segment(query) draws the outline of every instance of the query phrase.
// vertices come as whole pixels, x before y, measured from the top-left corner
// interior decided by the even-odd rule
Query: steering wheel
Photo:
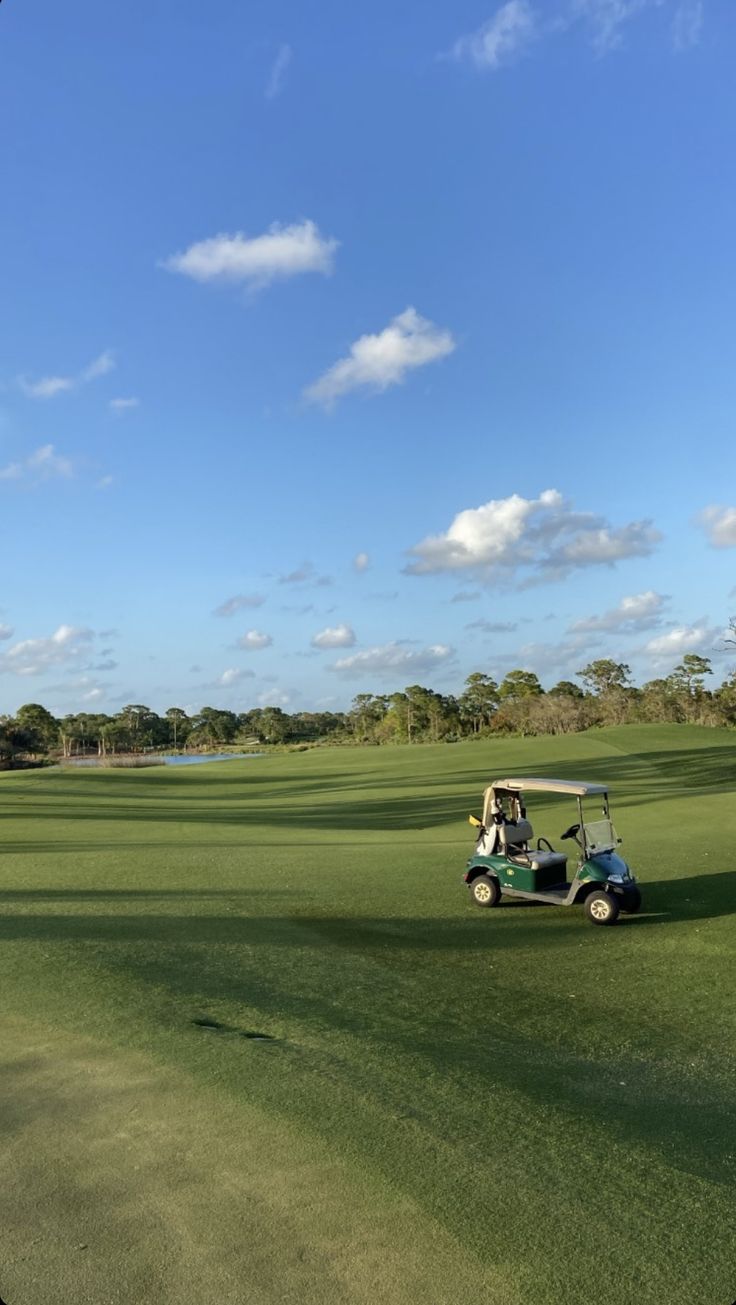
[[[580,829],[580,824],[574,824],[568,828],[565,832],[560,835],[561,840],[566,840],[572,838],[577,841],[577,835]]]

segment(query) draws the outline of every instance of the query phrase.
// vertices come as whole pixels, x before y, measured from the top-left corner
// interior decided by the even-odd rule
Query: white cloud
[[[309,401],[320,403],[329,408],[344,394],[363,387],[379,392],[395,384],[401,383],[409,371],[445,357],[455,349],[455,342],[450,332],[439,328],[430,321],[420,316],[413,307],[408,307],[379,333],[364,335],[351,345],[349,356],[338,361],[303,393]]]
[[[623,29],[625,24],[647,9],[661,7],[667,0],[573,0],[570,13],[570,20],[579,19],[585,21],[591,30],[593,47],[600,54],[605,54],[621,47],[623,40]]]
[[[453,604],[475,601],[480,599],[482,595],[480,591],[466,591],[458,591],[449,601]]]
[[[645,646],[644,651],[652,657],[658,665],[681,657],[688,652],[693,652],[712,655],[720,650],[714,646],[723,633],[719,628],[710,626],[705,618],[701,618],[691,626],[676,626],[650,640]]]
[[[536,27],[535,9],[525,0],[507,0],[489,20],[473,33],[460,37],[453,47],[451,53],[456,60],[468,60],[481,69],[495,69],[519,52],[534,38]]]
[[[110,409],[118,415],[122,415],[124,412],[132,410],[140,406],[138,397],[118,397],[110,400],[109,405]]]
[[[165,260],[162,266],[171,271],[180,273],[200,282],[244,283],[254,288],[266,286],[275,280],[310,272],[331,273],[333,266],[333,257],[339,243],[335,239],[322,237],[315,223],[309,219],[286,227],[274,223],[266,233],[249,239],[242,231],[232,234],[223,233],[191,245],[188,249]]]
[[[227,668],[217,679],[215,683],[215,687],[231,687],[246,678],[253,678],[254,672],[238,668]]]
[[[95,484],[95,488],[102,490],[109,488],[114,482],[114,476],[107,474],[98,479],[98,480]]]
[[[476,629],[489,634],[514,632],[518,627],[517,623],[507,622],[494,622],[484,619],[479,619],[468,624],[464,627],[469,630]]]
[[[285,43],[280,46],[270,71],[269,77],[265,92],[266,99],[275,99],[281,92],[284,86],[287,72],[292,60],[293,54],[291,47]]]
[[[14,631],[12,627],[4,623],[0,623],[0,641],[5,641],[12,638]]]
[[[409,550],[415,559],[405,569],[408,574],[421,575],[458,571],[469,572],[488,582],[510,580],[519,569],[527,571],[527,584],[560,579],[576,568],[600,564],[612,564],[621,559],[650,554],[660,537],[649,521],[634,522],[616,529],[592,514],[575,512],[558,491],[549,488],[536,499],[526,499],[518,494],[459,512],[445,533],[427,538]]]
[[[355,633],[349,625],[343,623],[335,627],[327,627],[312,638],[311,643],[313,647],[321,649],[330,649],[353,646],[356,641]]]
[[[73,465],[70,459],[56,453],[54,444],[47,444],[38,448],[22,462],[13,462],[0,469],[0,480],[17,480],[24,479],[39,480],[57,477],[68,478],[73,475]]]
[[[701,513],[698,519],[699,523],[706,533],[712,546],[716,548],[736,547],[736,507],[710,506]]]
[[[48,444],[38,448],[27,460],[26,465],[31,472],[37,472],[45,478],[54,476],[69,477],[74,473],[71,461],[67,458],[56,453],[53,444]]]
[[[593,616],[576,621],[571,627],[572,632],[597,631],[609,631],[632,632],[653,628],[661,623],[662,612],[668,597],[650,590],[639,594],[624,597],[618,606],[599,616]]]
[[[415,652],[400,643],[394,642],[385,645],[373,647],[347,657],[339,659],[329,669],[346,677],[365,675],[411,676],[416,673],[424,673],[441,667],[454,657],[454,651],[450,646],[438,644]]]
[[[72,391],[113,370],[115,366],[114,356],[111,350],[106,350],[78,373],[70,376],[51,376],[32,381],[24,376],[18,377],[18,384],[25,395],[30,398],[45,399],[51,398],[61,393]]]
[[[285,707],[290,704],[291,698],[290,694],[275,687],[264,691],[257,696],[257,701],[260,706],[269,707]]]
[[[220,617],[229,617],[241,610],[259,607],[264,603],[265,599],[263,595],[257,594],[236,594],[226,600],[213,610],[213,615]]]
[[[682,0],[674,13],[672,28],[672,40],[675,51],[681,52],[691,48],[699,43],[704,19],[704,8],[702,0]]]
[[[0,655],[0,671],[25,676],[39,675],[54,666],[77,661],[89,654],[90,645],[94,638],[94,633],[86,628],[61,625],[52,636],[25,640],[12,645],[7,652]]]
[[[353,568],[358,572],[362,572],[368,569],[370,565],[370,559],[368,554],[364,552],[359,552],[355,557],[353,561]]]
[[[270,646],[273,642],[272,636],[268,634],[260,632],[254,629],[247,632],[238,640],[236,646],[241,649],[249,651],[258,651]]]

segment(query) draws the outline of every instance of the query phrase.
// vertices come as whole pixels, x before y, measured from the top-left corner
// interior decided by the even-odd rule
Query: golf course
[[[308,1305],[730,1305],[736,1295],[734,928],[736,905],[736,734],[725,729],[654,725],[603,728],[561,737],[483,739],[450,745],[315,748],[170,769],[44,769],[0,775],[1,1213],[0,1298],[8,1305],[218,1304]],[[507,898],[495,911],[474,908],[462,879],[485,784],[512,775],[555,776],[609,784],[613,820],[642,891],[643,909],[608,928],[593,928],[580,907],[556,908]],[[565,798],[535,794],[529,820],[555,846],[577,811]]]

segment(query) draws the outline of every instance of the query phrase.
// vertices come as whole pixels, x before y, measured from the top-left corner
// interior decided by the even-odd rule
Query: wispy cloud
[[[215,682],[215,687],[226,688],[232,687],[243,680],[249,678],[254,678],[254,672],[250,670],[239,668],[227,668],[221,674]]]
[[[0,673],[10,673],[22,676],[33,676],[42,674],[51,667],[78,662],[89,655],[90,646],[95,636],[91,629],[63,624],[51,636],[28,639],[16,643],[0,656]]]
[[[214,616],[225,618],[230,617],[242,610],[256,608],[262,605],[265,601],[264,596],[259,594],[237,594],[227,599],[212,611]]]
[[[408,307],[378,334],[366,334],[351,345],[349,356],[338,361],[304,392],[307,400],[331,407],[337,399],[354,390],[362,388],[377,392],[402,382],[408,372],[445,357],[456,348],[455,342],[450,332],[440,328],[421,316],[413,307]]]
[[[705,532],[711,545],[716,548],[723,548],[736,547],[736,506],[709,506],[697,517],[697,522]]]
[[[676,52],[683,52],[697,45],[700,40],[704,19],[704,6],[701,0],[682,0],[674,13],[672,28],[672,38],[673,46]]]
[[[73,465],[70,459],[56,453],[54,444],[46,444],[38,448],[24,460],[12,462],[0,469],[0,481],[12,481],[25,480],[38,481],[56,477],[69,478],[73,475]]]
[[[277,97],[283,90],[287,73],[293,57],[293,52],[290,46],[284,42],[279,48],[271,68],[265,92],[266,99],[272,100]]]
[[[65,392],[73,391],[110,372],[115,366],[115,360],[112,351],[106,350],[76,374],[64,376],[48,376],[32,382],[26,375],[18,377],[18,383],[25,396],[36,399],[48,399]]]
[[[368,554],[364,552],[359,552],[353,560],[353,567],[356,572],[365,572],[370,566],[370,559]]]
[[[650,521],[637,521],[615,529],[602,518],[589,512],[576,512],[557,490],[548,489],[536,499],[526,499],[518,494],[459,512],[445,532],[425,539],[408,551],[414,559],[405,569],[408,574],[423,575],[465,571],[489,583],[509,582],[519,571],[526,572],[526,584],[560,579],[575,569],[602,564],[612,565],[625,558],[650,555],[661,537]]]
[[[201,283],[216,282],[231,284],[245,284],[256,290],[276,281],[307,273],[330,274],[339,241],[321,235],[315,223],[307,219],[285,227],[275,222],[265,234],[250,238],[242,232],[220,234],[193,244],[182,253],[174,255],[161,263],[165,269],[187,276]]]
[[[692,624],[675,626],[651,640],[645,645],[644,652],[651,656],[656,666],[664,666],[689,652],[712,655],[726,651],[719,647],[717,642],[724,632],[718,627],[711,626],[704,616]]]
[[[335,627],[328,627],[313,636],[311,642],[312,646],[319,649],[330,649],[353,646],[356,641],[356,636],[351,626],[343,623]]]
[[[123,413],[140,407],[140,400],[136,397],[118,397],[110,400],[109,405],[110,409],[118,415],[122,415]]]
[[[668,596],[649,590],[639,594],[623,597],[618,606],[601,615],[583,618],[575,622],[570,628],[572,632],[608,631],[613,632],[634,632],[654,628],[662,623],[662,615]]]
[[[340,659],[332,665],[329,669],[342,676],[350,678],[363,675],[390,676],[395,677],[429,672],[442,667],[454,658],[454,649],[448,645],[436,644],[421,650],[413,650],[398,642],[373,647]]]
[[[14,631],[13,627],[3,623],[0,623],[0,641],[6,641],[13,637]]]
[[[508,61],[526,47],[535,36],[537,29],[536,14],[528,0],[507,0],[492,17],[473,33],[460,37],[455,43],[451,51],[452,57],[459,60],[468,60],[481,69],[495,69]]]

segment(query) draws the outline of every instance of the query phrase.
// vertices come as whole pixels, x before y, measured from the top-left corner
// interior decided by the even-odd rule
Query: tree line
[[[0,716],[0,767],[51,756],[117,755],[167,751],[207,751],[226,746],[306,744],[325,740],[371,744],[453,741],[492,734],[565,734],[600,725],[646,722],[692,723],[736,727],[736,670],[714,689],[711,660],[689,652],[669,675],[635,686],[629,665],[606,658],[594,660],[577,673],[576,681],[562,680],[545,692],[535,673],[521,669],[511,670],[498,684],[489,673],[475,672],[467,677],[461,695],[445,695],[417,684],[389,694],[358,693],[347,712],[316,711],[288,713],[276,705],[238,712],[206,706],[193,715],[173,706],[160,715],[143,704],[129,704],[113,715],[80,712],[58,718],[38,703],[25,704],[13,715]]]

